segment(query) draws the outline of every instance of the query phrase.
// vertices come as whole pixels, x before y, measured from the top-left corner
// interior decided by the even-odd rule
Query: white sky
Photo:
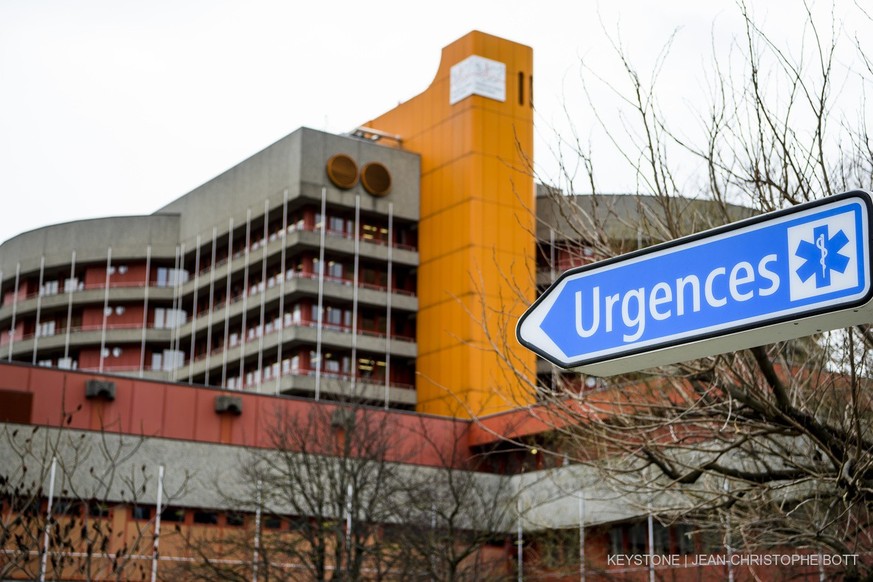
[[[555,141],[551,126],[564,127],[563,106],[584,135],[592,122],[579,93],[579,57],[602,63],[611,53],[601,28],[619,29],[631,54],[644,70],[675,29],[679,29],[663,79],[667,98],[679,108],[705,99],[705,63],[712,51],[711,30],[717,30],[716,51],[725,50],[742,27],[737,8],[731,0],[612,0],[608,2],[492,0],[483,1],[391,2],[382,0],[325,2],[194,0],[0,0],[0,241],[43,225],[89,217],[150,213],[301,126],[344,132],[423,91],[434,76],[442,47],[474,28],[527,44],[535,49],[536,163],[548,173],[555,164],[548,151]],[[756,13],[777,41],[795,42],[802,3],[798,0],[751,0]],[[862,26],[861,38],[873,38],[871,23],[852,17],[852,26]],[[617,190],[624,186],[618,169],[614,181],[604,184]],[[820,2],[822,11],[829,12],[831,4]]]

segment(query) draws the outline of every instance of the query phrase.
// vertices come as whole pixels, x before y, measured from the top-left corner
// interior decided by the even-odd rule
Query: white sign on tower
[[[502,102],[506,100],[506,64],[479,56],[473,55],[451,67],[450,74],[450,106],[472,95],[478,95]]]

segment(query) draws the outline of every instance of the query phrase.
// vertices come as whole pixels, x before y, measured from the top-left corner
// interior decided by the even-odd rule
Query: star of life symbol
[[[843,213],[794,227],[788,229],[788,239],[790,278],[790,295],[792,301],[816,296],[853,287],[858,284],[855,222],[851,213]]]
[[[842,229],[838,231],[833,236],[829,237],[827,224],[813,229],[814,245],[805,240],[801,241],[795,253],[806,261],[796,273],[804,282],[814,275],[816,288],[831,285],[830,271],[835,271],[844,274],[850,258],[838,252],[850,242]]]

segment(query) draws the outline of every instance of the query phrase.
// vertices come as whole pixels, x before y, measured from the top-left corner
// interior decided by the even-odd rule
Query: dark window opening
[[[524,73],[519,71],[518,76],[518,104],[523,106],[524,102]]]
[[[534,105],[533,101],[534,97],[533,88],[533,78],[532,74],[529,78],[529,104],[532,109]]]
[[[52,513],[55,515],[73,515],[78,513],[78,503],[74,501],[65,499],[55,500],[52,507]]]
[[[267,529],[271,529],[276,530],[281,529],[282,523],[281,518],[274,516],[269,516],[264,519],[264,527]]]
[[[133,519],[138,520],[150,520],[152,516],[152,511],[150,507],[141,506],[137,505],[132,508],[132,515]]]
[[[208,511],[195,511],[193,521],[197,524],[216,525],[218,522],[218,515],[216,512]]]
[[[243,526],[245,522],[245,518],[244,514],[236,512],[231,512],[226,515],[226,524],[229,526]]]
[[[185,511],[184,509],[168,507],[161,512],[161,521],[180,523],[184,521],[185,515]]]

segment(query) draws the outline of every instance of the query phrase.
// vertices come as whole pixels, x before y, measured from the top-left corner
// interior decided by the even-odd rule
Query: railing
[[[281,278],[278,274],[270,279],[275,281],[272,285],[260,283],[249,288],[248,297],[254,297],[269,289],[277,287]],[[301,272],[290,270],[286,274],[286,280],[300,279],[317,280],[319,277],[318,273]],[[231,297],[229,301],[222,300],[213,304],[213,313],[229,304],[233,304],[243,299],[246,293],[241,292]],[[328,283],[349,286],[354,284],[354,280],[326,275],[323,280]],[[380,291],[388,291],[388,286],[359,282],[359,288]],[[141,324],[132,323],[130,324],[108,324],[106,329],[142,328]],[[102,329],[102,324],[95,324],[91,326],[79,326],[71,328],[71,331],[90,331],[96,329]],[[391,293],[411,297],[417,296],[414,292],[403,289],[392,287]],[[198,310],[197,314],[198,318],[207,314],[209,310],[208,304],[206,308]],[[64,332],[66,328],[62,328],[50,335],[57,335]],[[22,339],[29,339],[37,334],[31,333]],[[127,284],[126,287],[133,287],[133,284]],[[171,329],[169,328],[155,328],[149,327],[155,329]],[[40,337],[48,337],[47,334]],[[3,345],[2,339],[0,345]],[[63,294],[67,292],[59,292]]]
[[[24,301],[40,296],[44,297],[62,295],[88,290],[105,289],[105,281],[86,283],[81,282],[72,290],[60,289],[49,293],[42,290],[35,291],[19,296],[17,300]],[[110,289],[125,288],[142,288],[146,286],[144,279],[139,281],[110,281]],[[218,259],[214,265],[209,265],[200,269],[199,275],[207,275],[211,271],[227,263],[228,258]],[[326,234],[335,238],[354,240],[353,233],[327,229]],[[358,239],[363,242],[381,246],[388,246],[390,242],[374,238],[367,238],[362,236]],[[306,232],[319,232],[319,227],[308,227],[298,228],[291,224],[288,228],[289,233],[299,230]],[[393,243],[392,248],[417,252],[417,246]],[[157,284],[155,280],[149,280],[149,288],[174,288],[174,283]],[[251,250],[257,250],[264,242],[264,238],[249,245]],[[245,253],[245,248],[233,252],[233,259],[241,257]],[[281,231],[275,239],[271,234],[271,242],[283,237]],[[8,301],[0,305],[2,307],[14,300],[11,296]],[[373,286],[384,290],[386,287]],[[402,291],[396,291],[400,293],[410,293]]]
[[[250,252],[255,251],[277,240],[285,238],[285,233],[281,230],[270,235],[268,241],[262,238],[251,243],[248,247],[244,246],[233,251],[231,258],[237,259],[243,256],[247,247]],[[348,240],[355,240],[354,233],[327,228],[325,232],[326,236]],[[295,224],[288,224],[287,233],[292,234],[296,232],[320,232],[320,227],[303,225],[302,227]],[[199,272],[200,275],[208,274],[209,271],[224,265],[228,262],[228,256],[218,259],[215,263],[201,268]],[[381,246],[389,246],[389,241],[376,238],[370,238],[363,236],[356,237],[363,242]],[[390,246],[395,249],[417,252],[417,246],[393,242]]]
[[[102,370],[103,373],[132,372],[140,372],[140,365],[110,365],[104,364]],[[95,367],[85,367],[79,368],[80,371],[89,372],[99,372],[100,370],[99,366]]]
[[[67,328],[61,327],[57,327],[53,333],[41,333],[31,332],[15,338],[15,341],[24,341],[38,337],[40,338],[53,337],[66,334]],[[131,322],[127,323],[119,323],[115,324],[107,323],[105,328],[107,331],[118,330],[142,330],[142,325],[138,322]],[[88,325],[71,326],[69,329],[71,333],[79,332],[100,331],[104,329],[102,324],[86,324]],[[0,346],[4,345],[9,342],[8,338],[8,330],[0,333]],[[163,327],[157,327],[150,325],[145,329],[165,329],[169,330],[177,328]]]
[[[208,352],[204,352],[195,356],[194,361],[198,362],[210,357],[220,354],[228,349],[234,349],[251,342],[257,341],[262,337],[266,338],[284,329],[297,327],[308,328],[317,327],[318,323],[314,321],[305,320],[287,322],[277,327],[274,319],[272,327],[269,323],[263,331],[257,331],[251,335],[246,333],[244,338],[240,336],[234,341],[229,340],[229,344],[216,347]],[[341,331],[349,334],[352,330],[351,326],[331,324],[325,323],[322,329],[333,331]],[[379,338],[387,338],[387,333],[371,330],[362,329],[359,327],[356,332],[361,335]],[[390,339],[408,342],[415,342],[414,338],[400,334],[392,334]],[[248,329],[258,330],[261,326]],[[266,330],[267,326],[272,329]]]
[[[262,373],[253,372],[251,382],[238,376],[228,379],[226,388],[232,390],[254,389],[264,384],[274,383],[278,378],[293,377],[314,377],[318,374],[315,369],[310,368],[298,367],[274,376],[266,376]],[[330,379],[351,382],[354,374],[343,372],[321,371],[320,375],[321,379]],[[357,384],[379,387],[384,387],[385,380],[357,375],[355,379]],[[405,390],[416,390],[414,385],[388,380],[389,387]]]
[[[105,289],[105,282],[93,282],[91,283],[81,283],[71,290],[60,289],[55,292],[35,291],[23,295],[19,294],[18,301],[24,301],[39,297],[43,297],[64,296],[73,293],[84,291],[100,289],[101,290]],[[145,280],[141,281],[120,281],[110,282],[110,289],[125,288],[141,288],[145,287]],[[149,288],[172,288],[172,285],[157,285],[154,281],[150,281]],[[3,303],[2,307],[12,304],[15,298],[11,296]]]
[[[245,297],[253,297],[280,285],[281,275],[277,274],[268,280],[267,286],[260,282],[249,287],[248,293],[243,291],[231,296],[229,300],[222,300],[213,303],[213,313],[229,304],[233,304],[241,300]],[[298,279],[318,280],[319,273],[289,270],[286,274],[286,281]],[[353,286],[354,280],[326,275],[324,277],[325,282],[347,286]],[[358,287],[378,291],[388,291],[388,286],[358,282]],[[416,296],[415,292],[392,287],[390,291],[394,294],[412,297]],[[205,308],[198,310],[198,317],[209,312],[208,304]],[[269,284],[269,280],[274,280],[273,285]]]

